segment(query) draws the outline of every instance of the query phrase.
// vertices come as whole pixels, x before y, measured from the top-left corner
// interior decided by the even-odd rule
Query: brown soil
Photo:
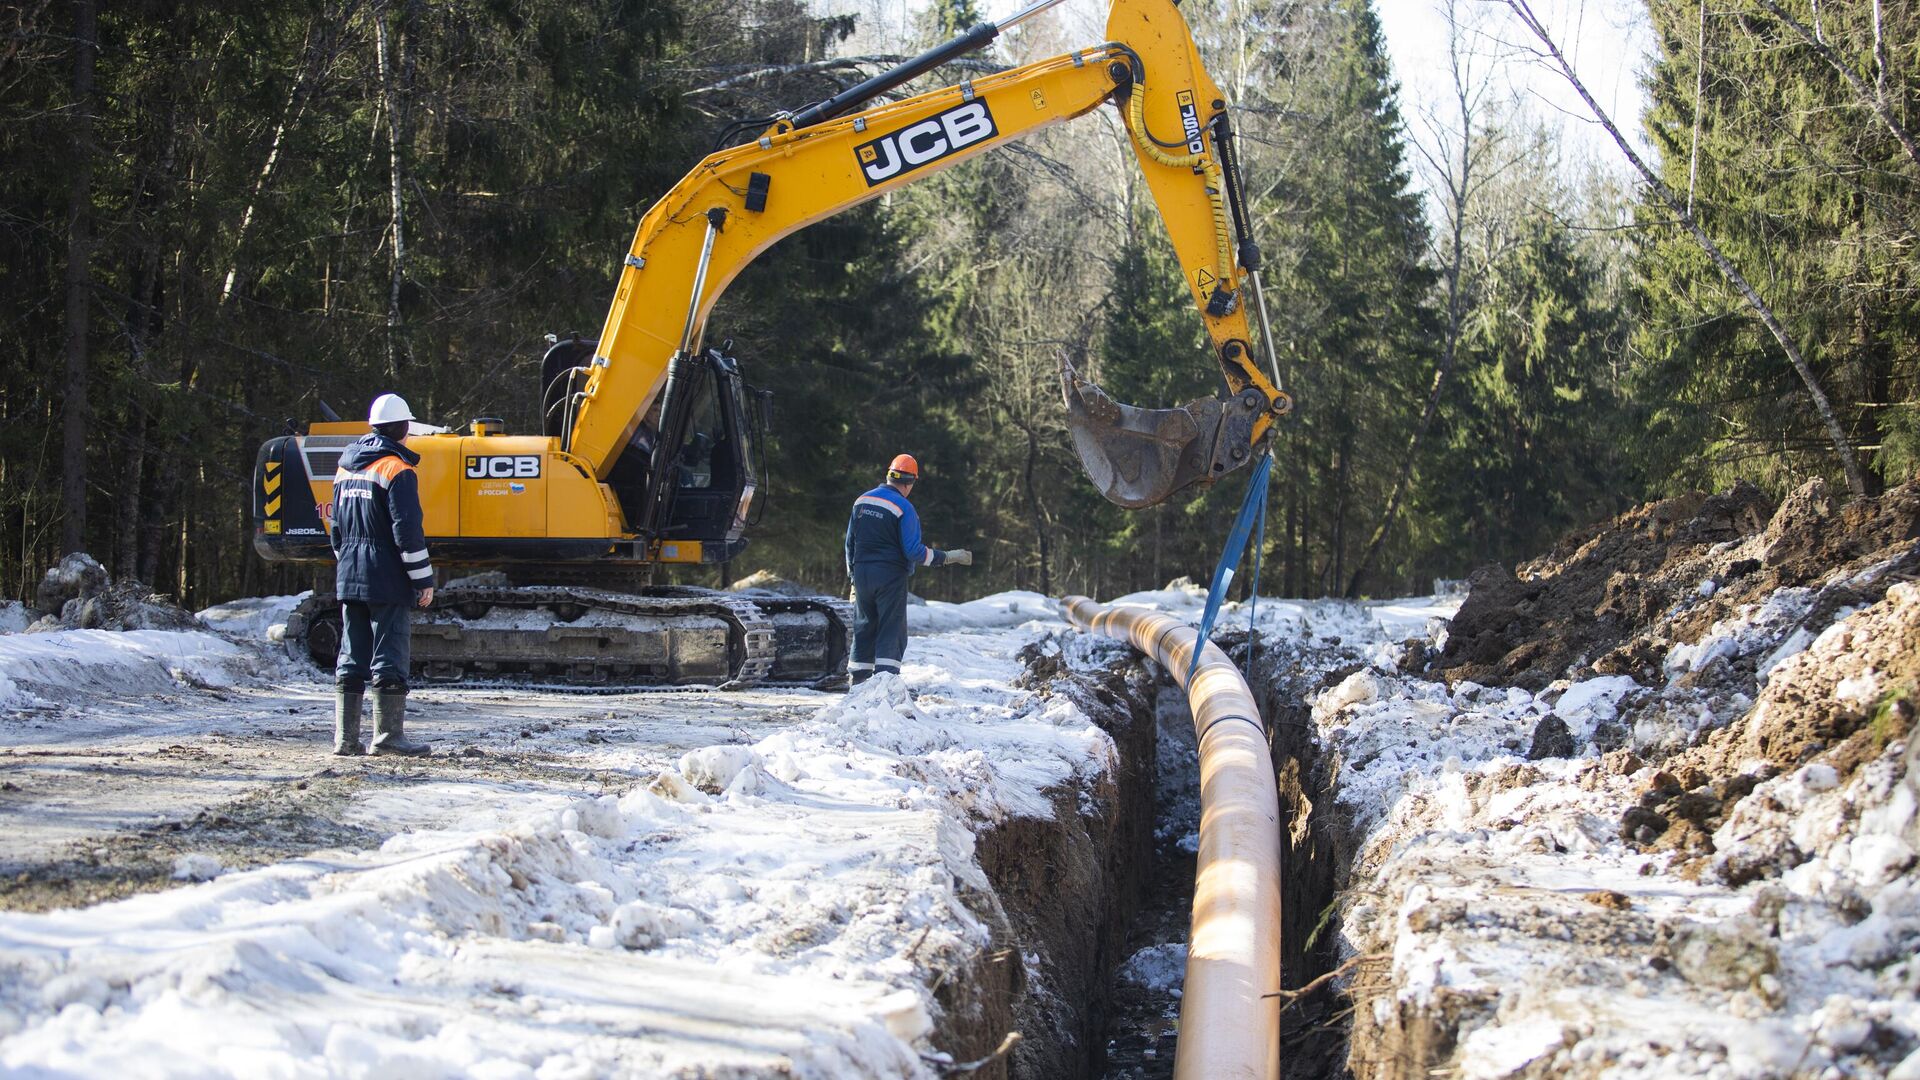
[[[1776,506],[1749,484],[1710,497],[1696,493],[1650,504],[1569,537],[1550,552],[1511,571],[1490,566],[1473,575],[1469,598],[1451,622],[1444,651],[1411,659],[1406,669],[1442,679],[1542,691],[1558,679],[1628,674],[1648,688],[1627,698],[1609,739],[1606,723],[1593,739],[1603,751],[1633,738],[1635,749],[1612,749],[1581,782],[1585,787],[1604,776],[1637,778],[1636,801],[1621,813],[1618,835],[1647,851],[1671,853],[1670,873],[1737,886],[1777,875],[1813,855],[1795,847],[1794,813],[1773,800],[1766,779],[1816,762],[1834,769],[1820,784],[1847,784],[1863,766],[1884,767],[1891,746],[1913,738],[1920,684],[1920,483],[1850,503],[1817,480],[1794,491]],[[1430,1004],[1410,1007],[1396,999],[1391,979],[1363,963],[1343,984],[1354,1022],[1347,1065],[1356,1076],[1421,1077],[1452,1062],[1462,1025],[1498,1004],[1498,995],[1440,989]],[[1286,813],[1305,805],[1312,836],[1288,858],[1289,983],[1320,965],[1292,950],[1298,891],[1328,872],[1327,890],[1346,888],[1352,871],[1351,836],[1334,814],[1313,815],[1312,746],[1288,738],[1288,723],[1328,682],[1276,687],[1266,708],[1277,729],[1274,747]],[[1622,965],[1677,964],[1682,944],[1654,940],[1651,921],[1625,893],[1599,889],[1580,896],[1593,925],[1607,927],[1607,948],[1626,947]],[[1663,664],[1672,648],[1734,630],[1732,651],[1669,680]],[[1640,739],[1635,719],[1660,719],[1664,709],[1705,718],[1697,728],[1673,722],[1674,740]],[[1816,638],[1760,680],[1759,665],[1795,625]],[[1565,726],[1540,724],[1534,734],[1538,756],[1571,756]],[[1742,626],[1782,589],[1806,589],[1769,610],[1787,614]],[[1517,766],[1483,778],[1492,785],[1535,783]],[[1716,832],[1740,842],[1716,853]],[[1907,769],[1920,768],[1920,750],[1909,746]],[[1315,868],[1318,849],[1327,851],[1325,871]]]
[[[1832,762],[1843,777],[1893,739],[1903,738],[1913,725],[1916,687],[1920,685],[1920,589],[1895,587],[1874,607],[1852,618],[1844,629],[1817,644],[1796,663],[1785,665],[1768,683],[1749,719],[1763,715],[1766,722],[1738,724],[1722,737],[1732,759],[1764,758],[1782,771],[1849,740],[1859,745]],[[1836,688],[1845,679],[1860,679],[1861,692],[1843,695]]]
[[[1267,726],[1280,803],[1282,835],[1282,941],[1281,990],[1298,991],[1336,969],[1340,962],[1337,905],[1359,851],[1360,837],[1332,797],[1338,764],[1320,750],[1310,712],[1313,699],[1365,665],[1359,653],[1344,649],[1313,655],[1293,641],[1264,641],[1252,683]],[[1284,1073],[1294,1077],[1339,1077],[1348,1075],[1350,1017],[1357,988],[1373,975],[1378,964],[1359,960],[1346,980],[1328,980],[1297,997],[1283,998],[1281,1053]],[[1243,638],[1223,634],[1218,638],[1245,671],[1251,657]]]
[[[1471,593],[1450,626],[1447,644],[1427,669],[1446,680],[1541,689],[1558,678],[1588,674],[1630,674],[1649,684],[1657,677],[1659,660],[1673,642],[1695,642],[1717,621],[1763,601],[1779,588],[1810,585],[1890,559],[1903,560],[1895,574],[1920,566],[1913,540],[1920,537],[1920,483],[1843,505],[1821,480],[1804,485],[1775,507],[1758,489],[1744,483],[1712,496],[1694,493],[1643,506],[1567,538],[1547,554],[1510,572],[1496,565],[1483,568],[1470,577]],[[1830,610],[1875,601],[1897,577],[1890,574],[1854,589],[1831,589],[1820,600]],[[1705,581],[1713,582],[1711,596],[1700,595]]]
[[[184,820],[68,843],[41,862],[0,879],[0,910],[43,911],[103,902],[181,885],[172,875],[174,858],[191,853],[213,856],[228,870],[265,865],[327,849],[377,846],[386,837],[379,831],[340,822],[338,812],[365,781],[362,777],[337,776],[299,780],[276,788],[257,791]]]
[[[1015,818],[976,836],[976,853],[996,895],[972,897],[977,914],[994,927],[999,947],[990,949],[980,969],[942,986],[939,995],[946,1014],[936,1044],[962,1063],[990,1056],[1011,1029],[1023,1036],[1010,1053],[969,1075],[1072,1080],[1092,1074],[1104,1041],[1113,971],[1124,958],[1125,930],[1144,893],[1153,840],[1154,678],[1128,653],[1104,671],[1092,674],[1064,669],[1034,650],[1023,683],[1072,698],[1116,742],[1120,768],[1090,791],[1068,788],[1054,792],[1055,813],[1049,819]],[[1029,970],[1025,956],[1038,962]]]
[[[1839,781],[1845,783],[1859,767],[1878,758],[1891,742],[1911,737],[1920,700],[1920,586],[1896,583],[1879,602],[1851,617],[1843,627],[1785,664],[1773,675],[1750,711],[1733,724],[1713,732],[1698,745],[1668,760],[1661,776],[1682,775],[1693,784],[1690,790],[1649,793],[1640,806],[1655,813],[1666,829],[1648,847],[1682,854],[1681,873],[1694,878],[1711,870],[1732,885],[1772,875],[1789,867],[1770,855],[1715,863],[1712,836],[1764,778],[1816,761],[1832,766]]]

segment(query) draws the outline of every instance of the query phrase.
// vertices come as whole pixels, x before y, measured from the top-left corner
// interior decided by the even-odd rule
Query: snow
[[[0,633],[17,633],[25,631],[34,620],[33,615],[21,601],[15,600],[0,601]]]
[[[1151,945],[1137,951],[1121,966],[1119,978],[1151,991],[1162,992],[1171,991],[1178,992],[1184,981],[1186,958],[1186,946],[1181,942]]]
[[[47,702],[60,704],[81,695],[123,696],[176,689],[181,685],[224,688],[246,677],[259,666],[257,653],[209,632],[150,630],[67,630],[42,633],[0,635],[0,713],[13,712]]]
[[[175,880],[191,881],[206,881],[220,875],[225,869],[217,858],[203,853],[188,853],[178,857],[173,861],[172,876]]]
[[[1323,647],[1342,644],[1371,645],[1377,658],[1387,662],[1393,654],[1387,647],[1412,638],[1429,637],[1439,632],[1464,601],[1464,595],[1437,595],[1425,597],[1360,602],[1340,600],[1295,600],[1261,596],[1256,603],[1230,600],[1223,602],[1214,632],[1234,627],[1244,628],[1255,618],[1263,635],[1296,639],[1308,645]],[[1108,606],[1162,612],[1197,626],[1203,614],[1208,590],[1182,577],[1163,589],[1126,594],[1108,601]]]
[[[254,869],[231,869],[207,852],[179,855],[173,873],[190,885],[81,909],[0,917],[0,1072],[149,1073],[162,1061],[198,1075],[749,1075],[929,1077],[936,988],[954,963],[987,949],[993,933],[974,905],[991,889],[974,855],[975,832],[1000,820],[1056,814],[1056,791],[1111,782],[1115,745],[1068,697],[1014,690],[1020,648],[1064,629],[1051,602],[1025,592],[927,608],[943,630],[914,638],[901,676],[881,675],[844,696],[789,692],[815,705],[733,741],[693,747],[672,758],[635,743],[603,742],[586,751],[609,793],[586,798],[455,776],[376,790],[345,808],[343,820],[395,830],[376,849],[327,851]],[[239,670],[247,649],[212,633],[76,632],[0,638],[0,672],[39,688],[100,679],[177,689],[173,671],[209,686]],[[257,638],[282,605],[267,599],[215,615],[221,629]],[[673,695],[691,715],[727,695]]]
[[[1387,1040],[1401,1023],[1457,1025],[1460,1041],[1448,1063],[1463,1076],[1882,1075],[1920,1040],[1920,881],[1915,877],[1920,757],[1898,740],[1848,777],[1823,760],[1765,780],[1737,805],[1712,836],[1712,872],[1682,875],[1675,851],[1645,850],[1623,838],[1622,816],[1655,782],[1656,768],[1591,745],[1603,730],[1644,754],[1685,746],[1728,716],[1679,678],[1739,658],[1762,658],[1760,676],[1843,649],[1844,628],[1805,626],[1813,592],[1789,588],[1669,653],[1667,685],[1648,689],[1621,675],[1558,683],[1541,692],[1439,684],[1377,668],[1358,671],[1319,692],[1310,709],[1323,748],[1335,755],[1335,797],[1360,846],[1340,923],[1346,949],[1384,965],[1386,991],[1361,1007]],[[1526,762],[1532,725],[1551,713],[1575,734],[1576,757]],[[1835,697],[1865,708],[1884,688],[1870,669],[1836,680]],[[1774,879],[1736,885],[1741,867],[1792,867]],[[1744,711],[1753,701],[1734,693],[1724,703]]]
[[[1815,590],[1810,588],[1786,588],[1775,591],[1762,605],[1748,607],[1735,617],[1717,621],[1698,642],[1677,644],[1669,650],[1664,665],[1672,681],[1684,674],[1703,671],[1725,660],[1762,653],[1768,654],[1761,663],[1762,677],[1787,656],[1804,647],[1805,642],[1794,645],[1801,622],[1814,606]]]
[[[198,617],[214,630],[240,638],[259,641],[280,641],[284,634],[285,626],[294,609],[312,594],[308,591],[299,594],[241,599],[203,609],[197,613]]]
[[[924,634],[942,633],[965,629],[984,629],[1016,627],[1033,620],[1060,621],[1062,617],[1058,601],[1040,594],[1023,591],[1011,591],[964,603],[932,601],[907,607],[909,633]]]
[[[1577,743],[1585,743],[1591,740],[1598,722],[1616,719],[1620,700],[1640,687],[1631,676],[1605,676],[1579,682],[1569,687],[1553,705],[1553,713],[1566,722]]]
[[[793,690],[778,714],[748,725],[726,694],[652,695],[662,715],[640,737],[580,740],[590,705],[546,702],[554,768],[595,776],[603,793],[404,763],[408,781],[352,794],[337,818],[384,839],[253,868],[193,850],[172,858],[179,888],[80,909],[0,915],[0,1073],[150,1074],[161,1061],[197,1075],[748,1075],[933,1077],[938,984],[993,941],[975,835],[998,822],[1058,815],[1060,792],[1112,782],[1115,745],[1069,698],[1014,689],[1030,645],[1073,666],[1093,666],[1123,646],[1066,631],[1054,600],[1017,592],[908,609],[913,638],[900,676],[880,675],[842,697]],[[1785,590],[1669,650],[1660,687],[1610,675],[1530,690],[1435,682],[1398,670],[1401,642],[1442,636],[1460,595],[1367,602],[1268,600],[1224,604],[1218,630],[1256,628],[1284,661],[1274,675],[1319,687],[1303,701],[1357,854],[1336,927],[1344,948],[1376,965],[1360,1020],[1385,1028],[1420,1010],[1458,1023],[1454,1070],[1466,1077],[1570,1074],[1619,1076],[1919,1075],[1920,799],[1914,748],[1896,739],[1849,774],[1817,759],[1758,782],[1713,834],[1710,872],[1677,873],[1677,856],[1623,838],[1623,816],[1657,779],[1634,755],[1688,746],[1752,705],[1751,692],[1843,646],[1848,609],[1812,626],[1813,591]],[[92,731],[70,702],[247,688],[295,596],[225,604],[201,614],[217,630],[0,634],[0,712],[43,711]],[[1129,956],[1119,977],[1157,991],[1178,991],[1185,949],[1163,943]],[[1206,593],[1188,581],[1112,601],[1198,622]],[[1164,788],[1163,840],[1193,840],[1197,792]],[[1528,762],[1535,727],[1552,717],[1573,735],[1573,755]],[[1160,753],[1191,753],[1180,700],[1162,695]],[[1886,680],[1867,670],[1837,681],[1837,695],[1870,706]],[[490,739],[549,732],[512,706]],[[483,715],[494,699],[444,690],[427,699]],[[182,728],[210,737],[225,719],[203,706]],[[1740,886],[1728,872],[1760,863],[1790,870]]]

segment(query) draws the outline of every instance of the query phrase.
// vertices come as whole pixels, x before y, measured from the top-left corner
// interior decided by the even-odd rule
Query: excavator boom
[[[1131,507],[1152,505],[1196,483],[1206,483],[1251,459],[1250,446],[1291,403],[1254,360],[1242,285],[1257,265],[1231,166],[1226,102],[1204,67],[1187,26],[1170,0],[1114,0],[1105,43],[850,114],[864,101],[958,55],[983,47],[1007,27],[1058,1],[1044,0],[1001,24],[985,24],[849,91],[778,121],[752,142],[708,156],[645,215],[636,232],[593,357],[569,381],[576,389],[563,404],[565,448],[606,480],[632,445],[645,418],[672,409],[676,360],[699,353],[709,311],[736,275],[764,249],[800,228],[1048,126],[1078,117],[1109,101],[1118,105],[1213,346],[1227,390],[1224,396],[1166,411],[1117,406],[1071,368],[1063,369],[1063,388],[1076,447],[1096,485],[1113,501]],[[654,521],[633,522],[645,534]]]

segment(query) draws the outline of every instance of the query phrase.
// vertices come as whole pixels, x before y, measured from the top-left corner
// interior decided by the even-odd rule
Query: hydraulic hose
[[[1163,166],[1178,168],[1199,168],[1203,176],[1214,223],[1216,247],[1215,275],[1222,289],[1231,290],[1234,281],[1232,249],[1228,210],[1225,201],[1226,180],[1220,166],[1212,156],[1202,153],[1169,153],[1151,137],[1145,118],[1145,89],[1138,79],[1133,82],[1128,107],[1125,111],[1126,125],[1133,140],[1142,155]]]
[[[1281,935],[1280,867],[1281,841],[1277,788],[1262,721],[1252,696],[1238,669],[1216,645],[1199,642],[1197,629],[1164,614],[1104,607],[1083,596],[1063,600],[1069,619],[1076,626],[1126,641],[1162,665],[1187,691],[1198,739],[1201,783],[1201,816],[1195,885],[1174,1075],[1177,1080],[1278,1080],[1280,1010],[1279,997],[1262,996],[1280,989]],[[1196,646],[1202,647],[1197,667],[1190,663]]]

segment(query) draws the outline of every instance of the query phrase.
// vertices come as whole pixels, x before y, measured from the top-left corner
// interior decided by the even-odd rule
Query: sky
[[[1632,169],[1562,76],[1521,50],[1538,46],[1500,0],[1455,0],[1464,20],[1477,24],[1480,31],[1467,39],[1500,85],[1500,93],[1518,98],[1526,110],[1558,132],[1563,170],[1576,176],[1594,164],[1623,177]],[[1640,80],[1654,43],[1643,0],[1530,0],[1593,95],[1644,153],[1649,149],[1639,124],[1645,100]],[[1425,137],[1424,112],[1445,104],[1450,85],[1447,23],[1441,11],[1446,0],[1373,0],[1401,88],[1400,103],[1410,137]],[[863,28],[884,40],[905,33],[928,0],[829,0],[828,7],[861,11]],[[1056,11],[1066,35],[1099,38],[1109,0],[1066,0]],[[1004,19],[1032,0],[976,0],[988,20]],[[1413,177],[1416,187],[1427,187],[1417,168]]]
[[[1599,104],[1608,111],[1618,126],[1645,149],[1639,121],[1646,99],[1640,82],[1653,42],[1644,4],[1638,0],[1534,0],[1534,7]],[[1504,4],[1490,0],[1458,0],[1458,9],[1480,29],[1467,39],[1533,114],[1557,129],[1568,167],[1579,167],[1592,159],[1623,173],[1630,166],[1563,77],[1517,47],[1535,48],[1535,42]],[[1410,127],[1417,130],[1422,110],[1441,103],[1450,91],[1447,24],[1442,12],[1443,0],[1374,0],[1402,88],[1401,105]]]

